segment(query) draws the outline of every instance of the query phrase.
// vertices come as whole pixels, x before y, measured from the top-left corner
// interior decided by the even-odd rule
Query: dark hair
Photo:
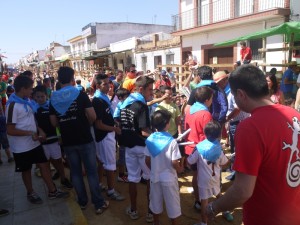
[[[55,85],[55,89],[56,91],[61,89],[61,84],[58,80]]]
[[[278,85],[276,76],[274,74],[270,74],[266,76],[270,78],[268,79],[270,79],[272,83],[271,92],[270,94],[274,94],[277,93],[278,89]]]
[[[240,45],[245,46],[246,46],[246,42],[245,41],[241,41],[240,44]]]
[[[20,88],[24,88],[26,89],[32,87],[33,83],[33,80],[28,77],[29,76],[20,75],[16,77],[14,81],[14,87],[16,92],[18,92],[22,89]]]
[[[24,71],[24,72],[19,75],[21,75],[29,77],[33,76],[33,73],[31,71],[28,70]]]
[[[116,95],[118,98],[122,98],[126,97],[130,95],[130,91],[127,89],[123,88],[119,88],[118,90],[117,88]]]
[[[103,80],[108,78],[108,75],[104,74],[97,74],[94,79],[95,83],[99,85],[102,84]]]
[[[77,85],[80,85],[81,84],[81,80],[79,79],[77,79],[76,82]]]
[[[205,127],[204,128],[204,132],[206,137],[209,141],[213,141],[217,139],[221,136],[221,125],[216,121],[212,121],[208,123],[207,123]]]
[[[195,92],[195,98],[197,102],[203,103],[207,100],[209,100],[212,96],[214,92],[214,90],[209,87],[205,86],[203,86],[198,88],[197,88]]]
[[[45,94],[46,95],[47,95],[47,91],[45,86],[41,85],[36,86],[33,90],[33,94],[34,96],[37,92],[41,92]]]
[[[232,72],[229,77],[229,83],[233,94],[236,94],[237,90],[237,89],[241,89],[246,92],[248,96],[254,99],[256,99],[269,95],[268,85],[264,74],[258,67],[251,65],[242,65]]]
[[[155,81],[151,78],[146,76],[143,76],[139,77],[136,81],[135,86],[136,84],[136,88],[137,88],[141,87],[145,89],[146,88],[150,85],[152,85],[154,82]]]
[[[58,79],[61,84],[67,84],[71,82],[73,79],[74,81],[74,70],[72,68],[64,66],[65,67],[60,67],[58,71],[57,70],[58,75]]]
[[[51,82],[50,78],[44,78],[43,80],[43,84],[48,83],[46,82]]]
[[[169,122],[171,118],[171,113],[166,110],[157,110],[152,114],[151,119],[152,128],[153,130],[156,129],[158,131],[162,131],[164,130],[166,126]]]
[[[230,73],[228,70],[224,70],[225,73],[228,74]]]
[[[162,94],[165,94],[166,90],[168,90],[172,91],[172,88],[169,86],[164,86],[166,85],[162,86],[158,89],[160,90]]]
[[[268,73],[275,75],[276,75],[277,71],[277,69],[275,68],[271,68],[270,72]]]
[[[212,68],[208,66],[202,66],[198,68],[196,74],[203,80],[213,80]]]

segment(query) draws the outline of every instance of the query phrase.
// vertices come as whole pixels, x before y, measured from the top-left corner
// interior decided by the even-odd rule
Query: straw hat
[[[216,73],[213,75],[213,80],[217,83],[226,78],[228,78],[228,73],[227,75],[224,71],[220,71]]]

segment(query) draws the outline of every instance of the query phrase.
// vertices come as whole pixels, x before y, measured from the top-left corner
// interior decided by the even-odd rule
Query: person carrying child
[[[201,200],[201,206],[205,209],[208,204],[208,199],[214,196],[219,197],[221,196],[220,189],[220,177],[221,167],[228,163],[229,161],[222,150],[222,147],[219,139],[221,135],[221,127],[219,123],[215,121],[210,121],[212,122],[207,123],[204,129],[206,139],[197,144],[195,148],[193,153],[187,158],[188,163],[191,164],[197,163],[197,171],[199,196]],[[201,223],[198,223],[198,225],[206,225],[208,219],[205,210],[201,210]],[[233,216],[227,211],[222,213],[227,221],[233,221]]]
[[[151,118],[152,128],[157,131],[153,133],[147,138],[146,143],[147,148],[145,149],[146,163],[151,170],[150,175],[150,202],[149,207],[153,213],[154,225],[159,225],[159,214],[161,214],[163,210],[163,201],[165,202],[167,213],[172,225],[176,225],[176,220],[181,214],[180,200],[178,182],[177,172],[180,173],[183,171],[183,167],[181,167],[179,161],[181,157],[178,145],[176,141],[171,134],[167,132],[170,126],[170,122],[172,115],[166,110],[159,110],[154,112]]]

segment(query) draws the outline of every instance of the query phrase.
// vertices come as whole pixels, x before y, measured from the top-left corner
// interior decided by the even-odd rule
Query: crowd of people
[[[43,201],[35,191],[31,181],[32,165],[36,165],[49,191],[48,199],[68,198],[69,192],[56,187],[52,180],[50,163],[55,167],[62,186],[69,190],[74,187],[80,208],[84,211],[89,201],[83,177],[86,173],[92,201],[96,214],[102,214],[109,206],[109,200],[122,201],[126,198],[115,187],[116,180],[128,183],[129,189],[130,204],[126,209],[126,213],[132,221],[140,218],[137,202],[141,199],[147,199],[148,209],[144,220],[155,225],[160,225],[159,215],[163,212],[163,202],[172,225],[177,224],[181,209],[178,181],[178,175],[187,170],[192,174],[193,195],[195,199],[193,207],[201,212],[198,225],[205,225],[220,212],[227,221],[235,220],[230,210],[243,205],[243,221],[245,225],[254,224],[289,224],[293,225],[300,224],[298,213],[300,209],[300,178],[299,167],[300,157],[298,139],[300,128],[300,114],[293,107],[299,110],[300,92],[294,105],[286,100],[296,98],[285,85],[296,85],[297,81],[288,82],[289,73],[296,74],[298,68],[293,62],[285,73],[280,84],[276,77],[276,68],[265,75],[259,68],[249,64],[249,53],[245,53],[234,71],[220,71],[213,73],[212,67],[202,66],[193,70],[194,77],[191,83],[185,83],[190,90],[177,95],[175,76],[171,69],[151,72],[145,74],[137,71],[134,64],[130,65],[125,75],[121,69],[114,74],[109,71],[98,71],[88,85],[84,87],[79,79],[75,80],[75,71],[69,67],[60,67],[55,85],[48,76],[41,82],[36,81],[31,71],[26,71],[16,77],[10,84],[12,90],[8,93],[7,79],[1,82],[2,109],[1,114],[1,144],[7,155],[9,163],[15,161],[16,172],[21,172],[29,202],[40,205]],[[235,180],[222,197],[221,171],[227,165],[232,173],[228,179]],[[147,185],[147,195],[143,198],[137,198],[137,185],[142,179]],[[65,173],[63,161],[70,167],[70,180]],[[225,154],[224,149],[230,145],[230,154]],[[5,215],[9,211],[2,209],[0,214]],[[101,192],[106,190],[107,198]],[[107,181],[102,178],[105,172]],[[215,196],[216,200],[208,201]],[[226,141],[222,145],[220,139]]]

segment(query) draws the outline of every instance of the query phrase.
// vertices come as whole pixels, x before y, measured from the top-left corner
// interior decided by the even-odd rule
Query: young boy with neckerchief
[[[167,213],[172,225],[176,225],[176,220],[181,214],[179,191],[177,172],[182,172],[184,168],[180,166],[179,160],[181,156],[177,142],[167,130],[169,129],[170,125],[171,114],[166,110],[157,110],[151,117],[152,128],[157,131],[153,133],[147,138],[146,143],[147,148],[145,149],[146,159],[146,163],[151,170],[150,177],[150,208],[153,213],[154,225],[159,225],[159,214],[161,214],[163,210],[163,201],[165,202]]]

